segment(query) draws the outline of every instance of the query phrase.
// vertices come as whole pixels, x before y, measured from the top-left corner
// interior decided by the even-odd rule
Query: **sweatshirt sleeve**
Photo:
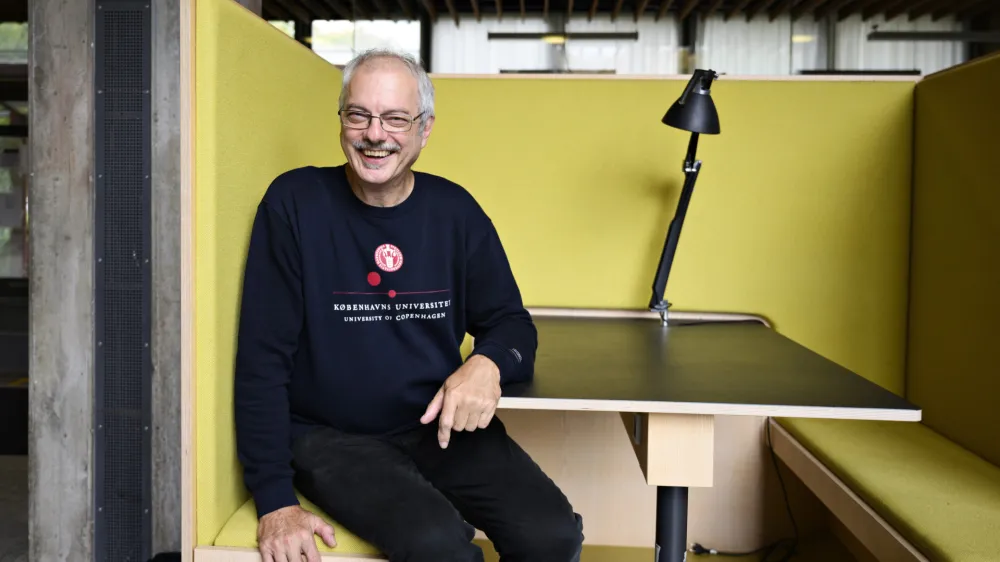
[[[485,218],[482,230],[477,237],[479,241],[473,245],[469,258],[466,281],[467,307],[467,331],[474,339],[473,355],[482,355],[488,357],[499,367],[501,384],[526,381],[532,379],[537,345],[537,331],[530,315],[523,305],[521,295],[496,229],[489,219]]]
[[[235,366],[235,416],[237,455],[243,467],[245,484],[254,498],[258,517],[283,507],[299,504],[294,492],[291,463],[290,414],[287,387],[292,373],[292,362],[303,323],[303,301],[299,250],[291,228],[283,217],[263,201],[258,208],[251,232],[243,285]]]

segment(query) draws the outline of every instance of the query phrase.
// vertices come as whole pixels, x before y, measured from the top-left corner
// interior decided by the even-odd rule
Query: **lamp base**
[[[664,300],[655,306],[650,307],[650,311],[659,313],[661,320],[661,326],[668,326],[669,322],[669,308],[673,305],[668,301]]]

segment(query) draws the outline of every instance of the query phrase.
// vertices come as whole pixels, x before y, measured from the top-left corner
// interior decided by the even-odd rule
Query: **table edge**
[[[922,410],[918,408],[875,408],[818,406],[712,403],[626,400],[536,398],[528,397],[501,397],[498,406],[498,410],[535,410],[616,412],[746,416],[839,419],[916,422],[922,421]]]

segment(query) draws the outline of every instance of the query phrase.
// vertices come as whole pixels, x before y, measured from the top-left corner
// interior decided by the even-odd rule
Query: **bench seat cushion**
[[[905,538],[932,561],[965,562],[995,562],[1000,560],[1000,468],[963,448],[921,423],[808,419],[779,419],[779,423]]]
[[[232,515],[214,541],[214,546],[229,547],[257,548],[257,526],[258,522],[255,505],[252,499],[244,503],[237,512]],[[297,493],[302,508],[318,515],[334,527],[337,546],[333,548],[328,547],[318,535],[313,536],[321,554],[330,552],[369,555],[379,555],[379,551],[334,521],[313,504]]]

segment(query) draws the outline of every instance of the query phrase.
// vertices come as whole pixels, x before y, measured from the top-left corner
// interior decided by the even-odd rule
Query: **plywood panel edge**
[[[634,80],[657,81],[688,81],[692,75],[678,74],[650,75],[638,74],[617,74],[613,75],[603,74],[488,74],[430,73],[431,79],[508,80],[616,80],[621,81]],[[830,82],[903,82],[915,84],[920,81],[921,76],[912,75],[722,75],[719,80],[732,81]]]
[[[192,562],[195,557],[197,498],[195,472],[195,377],[194,266],[194,227],[195,135],[195,47],[196,43],[195,0],[180,0],[180,130],[181,145],[180,165],[181,187],[180,191],[181,267],[181,494],[181,513],[182,521],[181,538],[183,562]]]

